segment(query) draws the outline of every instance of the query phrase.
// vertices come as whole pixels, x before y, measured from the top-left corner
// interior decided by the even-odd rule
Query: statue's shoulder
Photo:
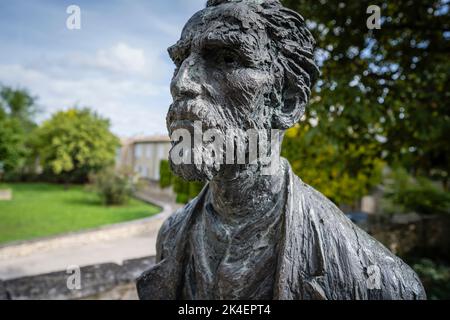
[[[334,203],[312,187],[308,185],[295,176],[293,183],[293,214],[301,219],[300,225],[308,226],[306,232],[310,233],[311,247],[315,247],[316,261],[320,261],[324,278],[333,283],[343,282],[343,286],[353,283],[353,287],[341,291],[353,296],[356,291],[360,298],[373,299],[381,298],[386,299],[425,299],[425,293],[422,285],[416,273],[405,263],[382,244],[352,222]],[[381,290],[366,290],[370,275],[377,272],[381,275]]]
[[[293,174],[293,194],[296,205],[299,205],[301,210],[309,213],[308,217],[319,221],[323,223],[327,221],[338,222],[342,222],[341,228],[347,228],[353,225],[349,219],[346,216],[333,202],[320,192],[311,186],[305,183],[297,176]],[[334,224],[329,225],[333,226]]]
[[[189,203],[184,206],[178,209],[167,218],[162,225],[159,232],[161,236],[167,236],[168,233],[175,232],[181,227],[187,216],[189,211],[190,211],[190,203]]]
[[[184,206],[178,209],[165,220],[159,230],[157,238],[156,251],[157,260],[161,260],[165,256],[174,250],[174,249],[177,244],[177,236],[182,229],[184,225],[188,222],[191,216],[193,208],[198,203],[198,197],[192,200]]]

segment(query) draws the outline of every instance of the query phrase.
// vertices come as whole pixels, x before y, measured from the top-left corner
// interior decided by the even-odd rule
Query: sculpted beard
[[[171,139],[172,146],[169,155],[169,161],[171,169],[175,174],[189,181],[209,181],[222,172],[229,166],[242,166],[237,164],[236,154],[238,148],[243,148],[248,160],[248,139],[245,137],[240,141],[246,144],[238,146],[240,137],[233,145],[234,151],[234,164],[225,164],[226,146],[226,137],[230,130],[243,131],[250,129],[265,130],[270,129],[270,121],[265,114],[259,117],[249,116],[239,107],[227,107],[208,101],[204,98],[196,98],[188,99],[178,99],[171,104],[167,117],[167,127],[171,138],[175,130],[180,129],[185,129],[189,132],[190,136],[191,147],[189,151],[191,161],[188,163],[174,164],[173,157],[175,150],[175,146],[183,142],[182,139],[175,141]],[[194,154],[197,152],[202,155],[208,155],[207,147],[212,141],[204,141],[203,137],[200,137],[200,143],[195,143],[194,134],[194,123],[199,121],[202,125],[201,129],[202,133],[210,129],[214,129],[223,140],[223,144],[220,144],[223,158],[220,165],[213,161],[207,161],[203,158],[200,163],[194,163]]]
[[[217,118],[207,113],[208,104],[197,98],[174,101],[171,105],[167,117],[167,124],[172,146],[169,155],[169,161],[171,169],[175,174],[189,181],[203,181],[217,174],[217,169],[212,165],[208,165],[203,161],[200,163],[194,163],[194,152],[203,152],[205,145],[202,138],[202,144],[195,143],[194,134],[194,122],[198,121],[202,123],[202,132],[211,128],[222,130],[217,123]],[[184,142],[182,137],[178,141],[174,141],[173,136],[174,130],[185,129],[189,132],[190,138],[190,150],[183,150],[182,152],[189,152],[189,163],[176,164],[173,160],[176,151],[175,147]]]

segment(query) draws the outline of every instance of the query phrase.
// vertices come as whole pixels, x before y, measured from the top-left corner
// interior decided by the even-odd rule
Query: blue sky
[[[57,110],[66,109],[75,105],[91,107],[103,116],[110,119],[113,132],[121,136],[166,134],[165,115],[171,100],[169,84],[174,67],[165,50],[178,39],[184,24],[191,15],[204,7],[206,0],[102,0],[98,1],[0,0],[0,83],[11,86],[27,88],[32,94],[39,97],[38,103],[43,111],[38,117],[39,122],[45,119]],[[66,28],[66,8],[73,3],[81,8],[81,30],[70,30]]]

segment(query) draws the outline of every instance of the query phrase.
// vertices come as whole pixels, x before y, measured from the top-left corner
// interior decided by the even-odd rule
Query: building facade
[[[142,137],[125,139],[121,140],[121,146],[117,152],[116,167],[134,171],[136,173],[142,178],[154,181],[159,181],[159,171],[160,161],[168,159],[170,147],[170,140],[168,136],[150,136],[146,137]]]

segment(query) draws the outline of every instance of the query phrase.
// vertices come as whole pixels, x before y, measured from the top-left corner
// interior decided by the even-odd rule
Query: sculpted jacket
[[[409,300],[426,298],[423,287],[416,273],[400,259],[393,254],[380,243],[355,225],[327,198],[294,175],[287,161],[288,171],[286,185],[287,200],[283,211],[282,234],[273,294],[273,298],[286,300],[297,299],[345,300],[350,299],[402,299]],[[137,288],[140,299],[179,299],[181,290],[186,260],[185,247],[195,215],[199,213],[208,189],[207,184],[200,194],[187,205],[176,212],[165,221],[158,234],[156,265],[141,275],[137,282]]]

